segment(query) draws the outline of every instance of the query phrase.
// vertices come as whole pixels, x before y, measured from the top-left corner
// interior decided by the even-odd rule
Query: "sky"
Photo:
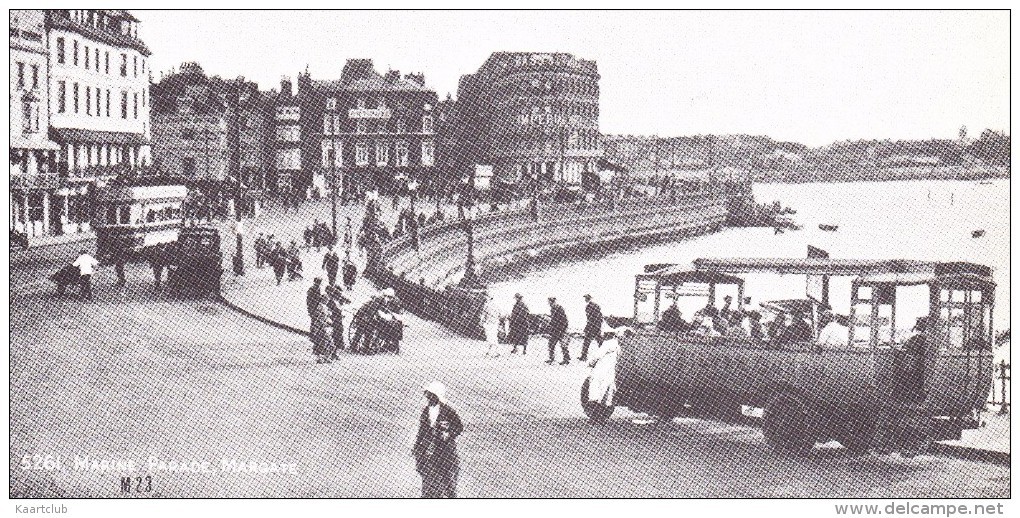
[[[378,71],[423,72],[427,83],[442,98],[455,93],[459,76],[474,72],[493,51],[567,52],[598,63],[600,82],[600,127],[603,133],[674,136],[708,134],[755,134],[817,146],[840,140],[866,138],[955,138],[962,125],[976,138],[985,127],[1009,132],[1009,14],[1005,11],[804,12],[690,11],[567,12],[255,11],[134,11],[142,23],[140,35],[152,51],[154,78],[186,61],[198,61],[208,74],[256,80],[263,89],[278,88],[281,76],[295,76],[307,67],[314,79],[336,79],[349,58],[373,58]]]

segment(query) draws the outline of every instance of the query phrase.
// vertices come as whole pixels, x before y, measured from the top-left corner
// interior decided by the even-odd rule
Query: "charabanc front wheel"
[[[598,423],[606,421],[611,415],[616,408],[612,405],[605,405],[598,402],[594,402],[589,399],[589,390],[591,380],[589,376],[583,383],[581,388],[580,401],[583,410],[591,422]]]
[[[806,407],[799,397],[787,392],[782,392],[773,397],[766,406],[764,413],[763,431],[768,444],[775,449],[783,452],[801,454],[808,452],[814,445],[814,439],[809,430],[809,419]]]

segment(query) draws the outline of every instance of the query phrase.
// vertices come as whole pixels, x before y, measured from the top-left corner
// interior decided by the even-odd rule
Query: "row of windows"
[[[95,72],[103,72],[111,75],[110,51],[103,51],[101,60],[101,50],[97,47],[91,48],[87,45],[82,44],[76,39],[72,39],[72,48],[71,57],[73,66],[82,66],[87,70],[95,70]],[[60,36],[56,40],[55,56],[57,63],[63,64],[67,62],[65,38]],[[139,60],[139,56],[132,56],[130,63],[133,77],[137,78],[140,71],[143,76],[146,72],[146,62],[145,57]],[[128,77],[129,61],[126,53],[120,53],[119,73],[120,77]]]
[[[22,62],[16,62],[17,85],[18,89],[24,89],[27,83],[26,79],[28,67],[26,69],[26,64]],[[39,87],[39,73],[40,69],[38,64],[30,64],[31,88],[33,90]]]
[[[116,32],[122,35],[137,37],[138,24],[130,21],[111,17],[99,10],[72,10],[63,12],[78,23],[111,32]]]
[[[355,144],[354,162],[358,166],[367,166],[373,163],[372,149],[374,148],[374,166],[388,166],[405,167],[409,166],[410,146],[406,141],[399,141],[392,144],[393,155],[391,164],[391,144],[387,142],[377,142],[373,144],[365,142],[359,142]],[[323,167],[342,167],[344,143],[325,140],[322,144],[322,150],[321,163]],[[435,162],[435,146],[433,141],[426,141],[421,143],[421,165],[426,166],[433,166]]]
[[[71,111],[76,114],[84,113],[86,115],[111,117],[111,107],[113,92],[109,89],[103,89],[86,85],[81,85],[77,82],[71,83],[70,104],[66,81],[57,81],[56,109],[58,113],[65,113]],[[131,118],[139,119],[139,105],[143,108],[147,105],[147,91],[143,89],[141,93],[124,91],[120,91],[120,118],[128,120],[130,112]]]
[[[381,119],[357,119],[355,126],[355,133],[395,133],[399,134],[407,132],[404,119],[398,118],[393,120]],[[342,116],[328,114],[324,116],[324,122],[323,133],[327,135],[341,134],[343,132],[341,128]],[[430,134],[435,132],[435,124],[432,116],[424,116],[422,120],[422,133]]]

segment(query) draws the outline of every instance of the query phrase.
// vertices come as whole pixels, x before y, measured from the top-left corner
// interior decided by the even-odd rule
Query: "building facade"
[[[294,187],[300,191],[308,189],[322,193],[331,188],[335,177],[345,193],[359,193],[369,189],[402,190],[412,181],[422,184],[431,181],[436,166],[436,93],[425,85],[424,74],[402,74],[392,70],[382,74],[376,72],[371,59],[352,59],[347,61],[338,80],[313,80],[307,71],[298,76],[298,92],[291,95],[289,81],[283,81],[277,108],[275,133],[278,176],[294,178]]]
[[[150,162],[149,76],[148,59],[151,53],[139,36],[139,20],[125,10],[46,10],[47,40],[50,68],[49,95],[50,137],[61,146],[57,167],[67,184],[64,202],[66,221],[64,231],[71,232],[88,229],[88,212],[84,197],[89,184],[134,168],[147,167]]]
[[[30,237],[44,236],[62,232],[63,227],[61,223],[63,203],[57,194],[62,186],[56,167],[59,145],[48,138],[49,119],[47,86],[49,74],[45,33],[45,13],[40,10],[10,10],[10,96],[9,100],[10,126],[10,178],[11,200],[9,219],[9,227]]]
[[[311,187],[311,171],[310,164],[303,161],[303,156],[307,157],[307,153],[302,153],[301,103],[293,89],[293,85],[289,77],[281,79],[281,90],[275,99],[272,132],[269,136],[272,143],[274,162],[273,189],[281,193],[294,193],[303,191]],[[305,143],[306,148],[313,143]]]
[[[476,164],[493,165],[494,179],[507,184],[532,184],[536,187],[580,186],[584,173],[595,174],[602,153],[599,131],[599,76],[596,63],[563,53],[522,53],[498,52],[491,55],[475,73],[461,77],[452,118],[452,140],[458,146],[450,151],[449,164],[461,175],[470,174]]]
[[[152,85],[152,151],[154,164],[162,175],[182,177],[192,180],[240,182],[245,188],[259,190],[264,188],[269,155],[268,129],[271,124],[272,112],[265,96],[258,91],[257,84],[238,78],[234,80],[225,80],[218,77],[207,77],[198,63],[184,63],[179,70],[162,77],[158,83]]]

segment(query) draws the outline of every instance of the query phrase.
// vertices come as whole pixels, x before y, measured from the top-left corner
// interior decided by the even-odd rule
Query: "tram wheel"
[[[780,452],[802,454],[807,453],[814,445],[814,439],[809,432],[809,418],[806,407],[799,397],[789,392],[781,392],[772,398],[765,408],[764,415],[763,431],[767,442],[774,449]]]
[[[581,405],[584,412],[591,422],[598,423],[605,422],[611,416],[615,409],[614,405],[604,405],[600,403],[589,401],[590,376],[582,383],[580,398]]]

